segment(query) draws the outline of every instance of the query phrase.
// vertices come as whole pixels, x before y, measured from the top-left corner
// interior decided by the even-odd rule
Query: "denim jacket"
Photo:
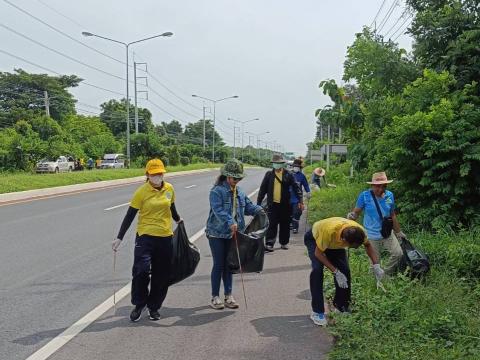
[[[210,209],[206,227],[206,232],[207,236],[222,238],[231,238],[231,233],[230,226],[235,223],[238,225],[238,231],[243,231],[246,227],[244,215],[248,215],[253,216],[262,209],[262,207],[254,204],[252,202],[241,189],[237,185],[237,206],[236,221],[234,220],[232,215],[233,211],[233,192],[229,184],[225,181],[220,184],[215,186],[211,189],[209,197],[210,203]]]

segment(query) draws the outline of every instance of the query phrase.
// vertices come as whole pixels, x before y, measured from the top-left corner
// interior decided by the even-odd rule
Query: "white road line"
[[[45,360],[66,344],[86,328],[114,306],[113,299],[113,295],[87,314],[49,342],[26,359],[27,360]],[[115,293],[115,298],[117,303],[130,294],[131,288],[131,282]],[[205,227],[190,237],[190,241],[194,242],[203,236],[205,232]],[[252,197],[260,190],[258,189],[247,196]],[[124,204],[118,206],[124,206]]]
[[[191,186],[186,186],[185,189],[188,189],[196,187],[198,185],[189,185]]]
[[[108,211],[118,208],[129,205],[131,203],[129,202],[122,204],[111,207],[104,209],[104,211]]]

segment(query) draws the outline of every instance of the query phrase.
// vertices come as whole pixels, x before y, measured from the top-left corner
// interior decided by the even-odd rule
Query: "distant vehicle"
[[[52,160],[44,159],[39,161],[36,166],[36,173],[50,173],[69,172],[73,171],[75,167],[74,161],[70,161],[64,156],[60,156],[57,160]]]
[[[124,168],[125,166],[125,159],[123,154],[105,154],[103,159],[100,164],[100,168],[103,169],[107,169]]]

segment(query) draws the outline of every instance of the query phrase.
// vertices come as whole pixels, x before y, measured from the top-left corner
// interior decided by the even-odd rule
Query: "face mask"
[[[162,184],[163,180],[163,175],[152,175],[154,176],[149,176],[149,180],[153,185],[158,186]]]
[[[280,169],[284,168],[284,164],[280,163],[273,163],[272,165],[273,169],[277,170]]]
[[[295,172],[299,172],[300,170],[300,168],[298,167],[293,167],[293,171]]]

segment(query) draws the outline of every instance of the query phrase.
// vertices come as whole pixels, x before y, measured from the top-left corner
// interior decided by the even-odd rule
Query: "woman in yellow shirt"
[[[117,251],[126,232],[138,212],[139,216],[136,233],[132,278],[131,301],[135,306],[130,315],[131,321],[138,321],[144,309],[148,307],[150,319],[155,321],[160,318],[159,310],[167,294],[169,277],[171,271],[170,266],[172,255],[172,218],[178,223],[182,221],[175,208],[175,195],[173,186],[163,180],[163,176],[166,171],[163,162],[158,159],[151,159],[146,166],[147,181],[135,191],[117,237],[112,244],[112,250]]]

